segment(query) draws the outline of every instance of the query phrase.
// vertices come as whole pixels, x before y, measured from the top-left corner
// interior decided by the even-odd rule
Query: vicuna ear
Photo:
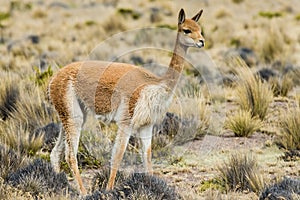
[[[198,22],[198,21],[200,18],[203,12],[202,8],[192,19],[193,20],[196,22]]]
[[[183,9],[181,8],[180,12],[179,13],[178,20],[178,24],[182,24],[185,20],[185,13]]]

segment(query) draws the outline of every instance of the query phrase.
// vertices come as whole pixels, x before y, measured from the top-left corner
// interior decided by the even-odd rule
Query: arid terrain
[[[147,69],[157,75],[162,75],[168,67],[174,46],[179,9],[183,8],[190,19],[201,9],[205,10],[199,21],[205,40],[205,47],[201,49],[193,48],[189,49],[184,70],[171,106],[162,123],[156,125],[153,131],[153,165],[156,184],[142,183],[140,187],[120,178],[115,191],[107,194],[103,191],[105,180],[101,174],[108,165],[117,126],[95,119],[90,114],[82,132],[78,156],[81,173],[89,195],[94,195],[94,199],[122,199],[180,199],[220,199],[224,200],[241,199],[300,199],[300,16],[300,0],[251,1],[247,0],[162,0],[129,0],[1,0],[0,5],[0,191],[0,199],[65,199],[80,198],[76,192],[77,187],[66,162],[61,163],[64,173],[56,174],[50,166],[50,153],[61,125],[57,114],[47,96],[47,86],[52,76],[62,67],[74,61],[101,60],[131,63]],[[134,136],[130,141],[120,172],[127,174],[143,171],[138,150],[139,142]],[[169,192],[164,197],[162,188]]]

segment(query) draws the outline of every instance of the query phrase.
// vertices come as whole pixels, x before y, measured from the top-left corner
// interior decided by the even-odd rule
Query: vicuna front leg
[[[114,186],[116,175],[121,163],[125,151],[127,147],[128,142],[132,131],[131,128],[119,126],[118,132],[116,137],[115,142],[112,153],[111,164],[110,175],[109,180],[107,186],[107,190],[112,190]]]
[[[142,152],[143,164],[146,172],[147,172],[151,175],[153,174],[152,163],[151,159],[152,159],[151,143],[152,139],[152,132],[153,126],[146,126],[140,129],[140,135],[142,143]]]

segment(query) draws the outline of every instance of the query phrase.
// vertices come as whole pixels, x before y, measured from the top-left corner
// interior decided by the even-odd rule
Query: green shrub
[[[44,86],[45,89],[47,84],[48,86],[48,83],[50,79],[53,75],[53,71],[51,67],[52,66],[48,66],[47,70],[46,70],[42,72],[38,67],[34,67],[35,75],[33,78],[34,82],[38,85],[40,86]]]
[[[219,167],[218,169],[221,173],[220,178],[223,183],[227,189],[227,190],[234,191],[252,191],[257,193],[261,191],[263,189],[264,185],[262,178],[263,177],[259,174],[257,162],[255,158],[251,155],[236,154],[232,154],[228,162]]]
[[[225,127],[229,129],[234,132],[235,136],[242,137],[247,137],[251,136],[254,132],[258,130],[262,127],[262,123],[260,119],[256,117],[252,117],[251,112],[249,111],[240,110],[234,115],[229,116],[226,122]]]
[[[260,13],[259,11],[259,16],[264,17],[270,19],[274,18],[275,17],[282,17],[283,14],[279,12],[275,12],[265,11],[261,11]]]
[[[233,3],[239,4],[245,1],[243,0],[232,0]]]
[[[124,16],[127,17],[125,16],[130,16],[134,19],[136,20],[140,18],[142,15],[142,14],[129,8],[119,8],[118,10],[118,14],[119,13]]]

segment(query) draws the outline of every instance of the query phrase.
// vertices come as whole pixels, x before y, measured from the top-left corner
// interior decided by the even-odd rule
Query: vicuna
[[[51,162],[56,171],[60,171],[60,160],[63,153],[74,175],[82,194],[86,194],[77,164],[77,153],[81,129],[85,121],[88,111],[92,111],[97,116],[115,121],[118,126],[118,131],[112,153],[110,175],[107,187],[108,191],[113,188],[117,171],[119,167],[128,143],[130,136],[134,133],[138,134],[142,142],[142,149],[143,161],[146,172],[152,174],[151,153],[151,147],[152,131],[153,125],[161,120],[166,112],[170,103],[179,78],[183,70],[184,60],[188,47],[196,47],[200,48],[204,46],[204,39],[201,33],[201,28],[197,23],[202,14],[203,10],[198,13],[191,19],[186,19],[184,10],[181,8],[178,18],[178,30],[176,42],[172,58],[167,72],[161,77],[155,75],[141,67],[138,67],[130,64],[122,63],[98,61],[88,61],[72,63],[62,68],[58,72],[52,79],[49,85],[49,97],[59,115],[63,125],[56,144],[51,153]]]

